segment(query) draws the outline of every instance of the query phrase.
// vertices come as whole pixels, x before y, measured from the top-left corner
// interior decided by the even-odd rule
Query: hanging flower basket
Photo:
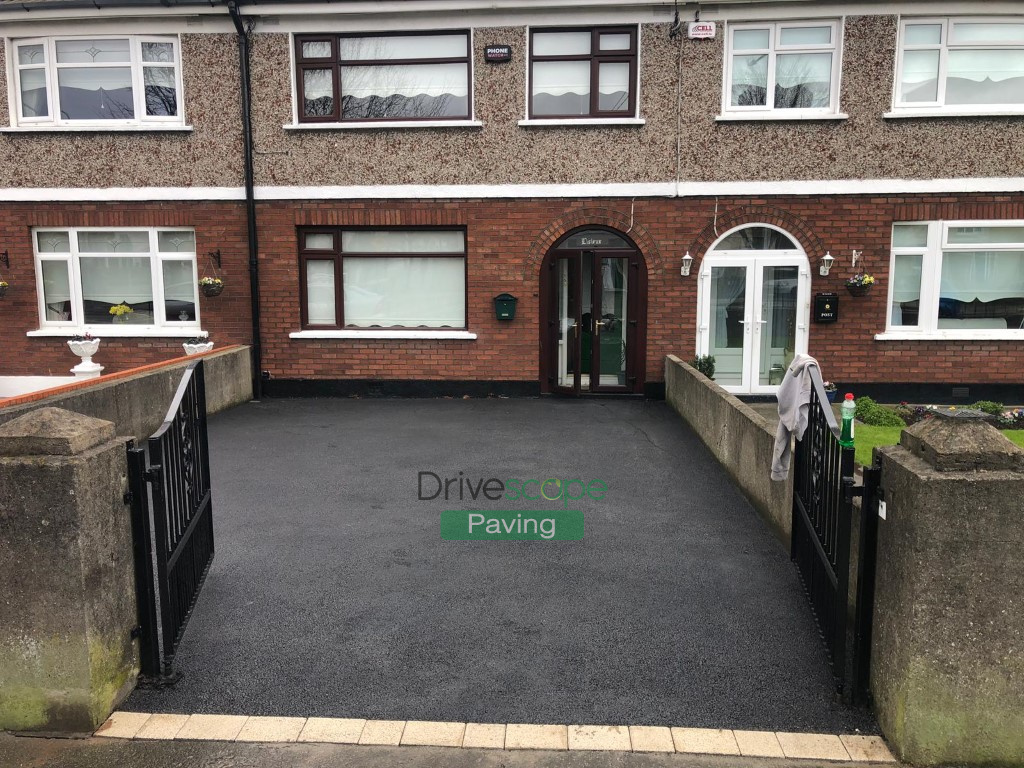
[[[858,273],[846,281],[845,285],[848,292],[853,296],[863,296],[869,293],[875,282],[875,278],[872,275],[864,273]]]
[[[2,281],[0,281],[0,298],[3,298],[5,296],[9,283]]]
[[[220,295],[223,291],[224,287],[224,283],[222,279],[217,277],[204,277],[199,280],[199,286],[205,296],[211,297]]]

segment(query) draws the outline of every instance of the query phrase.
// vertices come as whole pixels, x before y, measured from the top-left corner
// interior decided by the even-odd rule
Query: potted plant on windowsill
[[[210,341],[208,335],[194,337],[189,339],[183,343],[183,348],[188,356],[199,354],[211,351],[215,343]]]
[[[224,281],[218,277],[208,277],[204,276],[199,281],[199,286],[205,296],[209,297],[218,296],[224,290]]]
[[[871,287],[875,284],[875,279],[872,275],[865,273],[859,273],[846,280],[846,290],[853,296],[863,296],[870,292]]]
[[[113,317],[113,322],[117,324],[126,324],[129,320],[129,315],[134,312],[133,308],[123,301],[121,303],[111,306],[108,311]]]

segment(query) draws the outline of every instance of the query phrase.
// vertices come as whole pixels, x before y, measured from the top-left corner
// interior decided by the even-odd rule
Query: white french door
[[[807,352],[808,336],[810,275],[807,258],[801,254],[771,252],[731,254],[721,251],[705,259],[700,276],[700,318],[698,330],[698,351],[715,356],[715,382],[728,391],[740,394],[775,393],[794,355]]]

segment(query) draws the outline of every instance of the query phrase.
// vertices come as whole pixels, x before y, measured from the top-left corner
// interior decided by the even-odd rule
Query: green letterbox
[[[518,299],[510,294],[504,293],[494,297],[496,318],[499,320],[513,320],[515,316]]]

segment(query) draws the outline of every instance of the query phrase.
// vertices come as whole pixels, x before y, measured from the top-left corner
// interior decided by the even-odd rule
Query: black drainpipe
[[[244,178],[247,220],[252,326],[252,381],[253,399],[260,400],[262,395],[261,325],[257,222],[254,189],[253,144],[251,115],[250,42],[249,32],[245,27],[244,19],[240,16],[237,3],[232,0],[227,5],[238,36],[244,160]]]

